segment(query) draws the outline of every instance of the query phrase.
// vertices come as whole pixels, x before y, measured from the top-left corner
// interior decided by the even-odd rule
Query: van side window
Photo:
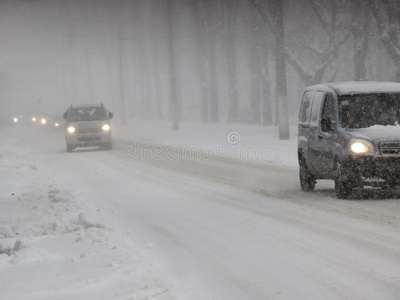
[[[300,112],[299,120],[301,124],[306,125],[310,124],[309,123],[311,112],[312,102],[314,91],[308,91],[304,94],[301,107]]]
[[[329,122],[331,126],[332,125],[335,123],[335,117],[334,102],[334,98],[332,93],[327,93],[325,98],[322,115],[321,122]],[[324,130],[324,126],[321,126],[323,132],[324,131],[330,131],[328,130]]]
[[[316,91],[314,97],[314,99],[312,109],[310,124],[312,126],[318,126],[319,118],[321,110],[321,104],[322,106],[324,92],[320,91]]]

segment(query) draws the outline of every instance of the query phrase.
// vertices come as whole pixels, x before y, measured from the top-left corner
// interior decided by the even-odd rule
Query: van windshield
[[[108,119],[108,115],[106,110],[102,108],[93,108],[87,107],[85,108],[73,109],[68,113],[68,117],[69,121],[75,122],[84,121],[101,121],[106,120]]]
[[[376,94],[368,94],[352,95],[340,96],[338,100],[339,118],[341,126],[347,128],[367,128],[376,125],[397,125],[399,121],[400,94],[374,93]]]

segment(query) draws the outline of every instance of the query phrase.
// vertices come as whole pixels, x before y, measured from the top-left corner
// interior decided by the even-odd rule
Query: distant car
[[[71,152],[78,147],[88,147],[99,146],[106,150],[112,150],[111,123],[111,119],[113,118],[113,114],[106,109],[103,104],[87,104],[83,105],[71,106],[63,115],[65,122],[65,135],[67,152]]]
[[[394,189],[400,185],[400,83],[368,82],[347,82],[316,85],[307,88],[303,96],[299,117],[298,152],[298,158],[300,169],[300,180],[302,191],[312,191],[318,179],[334,179],[337,198],[348,198],[354,189],[366,186]]]
[[[35,125],[42,127],[43,126],[47,126],[48,124],[48,117],[45,116],[41,114],[36,114],[30,118],[30,122]]]
[[[63,129],[65,124],[65,123],[62,116],[54,115],[47,115],[47,116],[39,118],[39,122],[41,125],[46,127],[50,129]]]
[[[47,126],[48,124],[48,117],[43,117],[45,116],[41,117],[39,120],[39,123],[43,126]]]
[[[61,129],[65,127],[64,120],[62,118],[58,117],[53,117],[51,120],[51,125],[53,128],[54,129]]]
[[[22,119],[19,115],[2,115],[4,114],[0,115],[0,126],[4,126],[17,125],[21,123]]]

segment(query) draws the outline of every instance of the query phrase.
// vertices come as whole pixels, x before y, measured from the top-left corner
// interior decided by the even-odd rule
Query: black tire
[[[305,159],[302,157],[300,157],[299,162],[300,169],[299,172],[300,184],[302,191],[309,192],[314,190],[315,189],[316,179],[314,175],[310,172],[307,166]]]
[[[335,181],[335,189],[336,195],[338,199],[348,199],[352,194],[354,190],[355,186],[355,185],[352,181],[344,179],[341,163],[338,160],[335,165],[336,178]]]
[[[112,141],[108,142],[110,143],[105,144],[102,148],[105,150],[112,150]]]
[[[71,145],[67,144],[66,147],[67,152],[70,153],[74,150],[74,147]]]

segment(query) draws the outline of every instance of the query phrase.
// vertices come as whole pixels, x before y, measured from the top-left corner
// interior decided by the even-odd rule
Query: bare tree
[[[229,103],[228,114],[228,122],[236,122],[238,119],[238,115],[239,99],[237,81],[236,53],[236,28],[237,18],[239,6],[239,0],[222,0],[224,11],[224,16],[223,20],[225,20],[223,34],[224,32],[224,39],[223,41],[227,66],[228,86]]]
[[[266,30],[260,26],[260,36],[265,35],[266,37],[260,39],[260,45],[262,64],[261,62],[262,76],[261,84],[262,86],[262,121],[264,126],[272,125],[272,107],[271,88],[271,84],[269,72],[269,47],[270,39],[268,38],[268,34]],[[276,119],[278,120],[278,116]]]
[[[161,93],[160,70],[160,59],[158,50],[160,45],[158,39],[154,38],[156,35],[156,24],[154,21],[151,26],[151,32],[153,37],[152,46],[152,58],[153,76],[155,94],[157,118],[160,120],[164,118],[163,113],[161,97],[162,97]],[[155,21],[156,17],[155,13],[158,5],[158,0],[153,0],[152,2],[153,18]]]
[[[348,40],[350,33],[348,30],[341,34],[345,24],[338,21],[338,7],[342,7],[346,11],[346,6],[343,0],[336,0],[330,1],[331,6],[328,12],[324,10],[321,4],[313,0],[307,0],[316,16],[320,24],[327,36],[326,42],[322,46],[318,47],[313,46],[308,40],[302,43],[302,46],[306,48],[312,57],[312,69],[308,70],[304,65],[292,52],[287,46],[285,50],[285,56],[288,63],[293,67],[300,77],[301,79],[307,86],[321,83],[327,70],[338,57],[341,46]],[[329,81],[333,81],[336,76],[336,70],[333,70]]]
[[[200,93],[201,119],[204,123],[209,121],[209,90],[207,76],[206,71],[208,63],[207,56],[207,35],[205,23],[204,1],[194,0],[190,0],[191,5],[193,6],[196,28],[197,40],[196,55],[197,59],[196,63],[197,67],[200,84]]]
[[[287,88],[285,53],[284,22],[283,24],[283,6],[284,0],[268,0],[264,1],[264,6],[255,0],[248,0],[253,7],[258,11],[263,21],[271,30],[275,40],[275,56],[276,90],[276,95],[278,99],[279,107],[279,138],[282,140],[286,140],[290,138],[289,122],[288,109]]]
[[[216,49],[217,41],[217,28],[219,24],[218,15],[218,6],[214,0],[202,0],[205,1],[206,15],[205,17],[207,37],[207,52],[208,82],[209,92],[210,114],[210,122],[219,122],[219,103],[218,99],[217,60],[217,53]]]
[[[250,45],[251,43],[250,52],[250,59],[251,81],[251,106],[250,123],[254,123],[259,124],[261,121],[261,98],[262,76],[262,60],[260,48],[261,33],[261,29],[259,20],[260,18],[259,14],[253,14],[251,17],[251,26]]]
[[[352,32],[354,47],[354,80],[358,81],[367,79],[366,57],[368,52],[370,29],[369,23],[370,10],[368,6],[364,4],[363,0],[353,0],[351,3],[351,18],[352,22],[350,27]]]
[[[124,73],[123,51],[123,41],[121,33],[121,28],[119,25],[118,30],[118,59],[119,81],[119,85],[120,83],[119,90],[119,113],[121,117],[121,121],[122,125],[126,125],[126,111],[125,94]]]
[[[397,71],[396,76],[396,81],[400,83],[400,2],[393,0],[382,0],[378,1],[372,0],[367,0],[369,5],[377,23],[377,26],[381,41],[385,48],[387,52],[393,61]]]
[[[177,86],[177,71],[175,55],[175,40],[173,27],[172,12],[172,5],[171,0],[167,0],[168,29],[169,37],[169,76],[170,98],[170,110],[172,122],[172,130],[179,130],[179,106]]]

